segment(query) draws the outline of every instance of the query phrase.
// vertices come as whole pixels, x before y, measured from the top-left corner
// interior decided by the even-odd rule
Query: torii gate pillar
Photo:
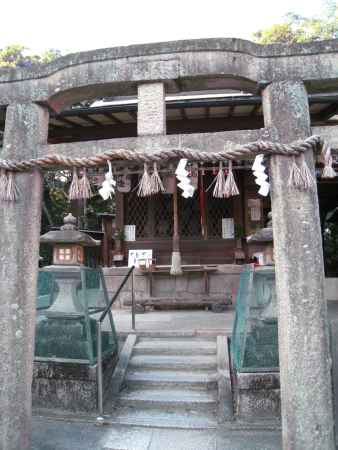
[[[282,412],[283,446],[284,450],[303,450],[334,449],[333,417],[330,360],[328,338],[327,308],[324,296],[324,277],[322,244],[317,191],[299,191],[287,185],[292,159],[281,156],[272,156],[270,165],[271,193],[276,273],[276,285],[278,304],[278,326]],[[283,81],[270,84],[263,92],[263,103],[265,124],[270,130],[273,139],[285,143],[308,137],[310,133],[310,120],[307,93],[302,82],[292,81]],[[314,174],[314,162],[312,153],[306,152],[307,163]]]
[[[31,423],[31,391],[33,364],[36,300],[36,290],[38,267],[42,193],[42,177],[38,170],[23,174],[16,174],[15,179],[20,191],[20,198],[18,202],[2,203],[0,209],[0,351],[1,358],[0,369],[0,448],[4,450],[26,450],[30,448],[29,442]],[[48,114],[45,109],[35,104],[10,104],[7,109],[2,159],[22,160],[37,157],[38,146],[47,142]]]

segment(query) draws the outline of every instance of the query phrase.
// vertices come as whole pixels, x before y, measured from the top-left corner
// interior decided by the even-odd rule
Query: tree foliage
[[[292,12],[287,14],[282,23],[275,24],[265,29],[257,31],[253,36],[254,41],[260,44],[284,43],[289,44],[296,43],[300,43],[338,38],[338,3],[333,0],[324,1],[321,14],[317,17],[305,17]]]
[[[328,276],[337,276],[338,266],[338,207],[333,209],[333,210],[326,214],[323,225],[323,238],[324,258],[326,274]]]
[[[28,67],[32,65],[39,64],[45,64],[50,62],[60,56],[61,56],[61,51],[54,49],[48,49],[39,55],[40,54],[33,54],[29,53],[29,49],[22,45],[18,44],[13,44],[0,49],[0,67]]]

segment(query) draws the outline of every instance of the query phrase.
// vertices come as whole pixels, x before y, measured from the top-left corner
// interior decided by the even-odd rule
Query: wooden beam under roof
[[[89,115],[84,114],[80,116],[77,117],[80,117],[84,119],[86,121],[92,125],[97,126],[103,126],[103,124],[99,121],[89,116]]]
[[[232,118],[233,116],[234,110],[236,105],[230,105],[228,113],[227,118]]]
[[[128,111],[128,115],[134,120],[137,121],[137,113],[134,111]]]
[[[111,115],[113,119],[118,124],[123,124],[126,122],[124,122],[120,119],[115,116],[115,114],[111,114]]]
[[[96,114],[100,114],[106,117],[112,121],[112,124],[116,125],[117,124],[124,124],[124,122],[118,118],[113,114],[109,112],[101,112]]]
[[[71,126],[72,127],[78,127],[83,128],[83,126],[70,120],[63,116],[59,115],[54,118],[60,122],[64,123]]]
[[[205,107],[203,108],[222,106],[233,106],[250,105],[254,106],[261,105],[261,97],[257,95],[238,95],[236,96],[202,98],[191,98],[185,99],[181,98],[171,99],[166,101],[166,107],[169,109],[173,109],[195,107]],[[64,116],[69,117],[73,116],[92,115],[101,114],[108,116],[107,114],[122,112],[129,112],[133,115],[137,114],[137,101],[135,97],[135,103],[123,103],[104,106],[75,108],[64,111],[58,115],[54,111],[50,111],[51,118],[52,117],[58,118]],[[308,99],[310,104],[323,104],[338,103],[338,93],[331,93],[330,95],[326,94],[309,94]]]
[[[225,130],[258,129],[264,127],[263,116],[256,116],[247,118],[239,117],[234,117],[227,119],[223,117],[211,118],[208,119],[204,118],[191,118],[188,120],[176,119],[167,121],[167,134],[201,132],[216,132]],[[124,123],[117,126],[113,124],[99,127],[80,127],[75,129],[67,128],[58,128],[50,131],[50,138],[56,138],[60,142],[81,141],[95,139],[107,139],[115,137],[127,137],[136,136],[137,132],[136,127],[136,122],[132,123]]]
[[[189,120],[189,119],[186,113],[185,108],[181,108],[179,110],[183,121],[184,120]]]
[[[325,121],[329,119],[331,117],[337,114],[338,114],[338,102],[330,105],[323,110],[314,116],[320,121]]]
[[[261,106],[260,104],[256,104],[251,111],[250,114],[251,117],[255,116],[259,110]]]
[[[107,118],[110,119],[111,123],[112,124],[116,125],[117,123],[116,119],[109,113],[107,112],[102,112],[101,114]]]
[[[222,106],[229,106],[250,105],[261,104],[261,96],[252,95],[252,96],[247,95],[245,96],[233,96],[212,98],[203,98],[181,99],[167,100],[166,103],[167,108],[192,107],[205,107],[209,106],[213,107]]]

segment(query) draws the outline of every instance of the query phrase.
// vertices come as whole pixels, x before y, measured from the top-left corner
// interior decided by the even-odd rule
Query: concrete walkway
[[[262,430],[246,431],[230,429],[206,430],[178,430],[159,428],[148,428],[128,426],[104,426],[98,427],[91,423],[82,422],[72,422],[38,417],[34,417],[33,422],[32,443],[31,450],[277,450],[281,449],[281,433],[277,431]]]
[[[215,313],[210,311],[196,310],[185,310],[179,311],[175,310],[169,311],[150,311],[143,314],[136,314],[136,332],[182,332],[202,334],[210,332],[215,335],[220,334],[231,334],[234,316],[234,309],[230,309],[223,313]],[[114,309],[113,314],[114,320],[118,333],[123,334],[128,334],[132,332],[131,323],[131,311],[128,309]]]
[[[34,416],[33,421],[31,450],[203,450],[277,450],[282,449],[281,432],[265,424],[242,424],[235,422],[230,422],[215,429],[195,430],[187,429],[132,426],[112,424],[98,427],[90,419],[52,418]],[[234,313],[231,309],[226,312],[218,314],[207,311],[152,311],[136,315],[136,331],[141,334],[145,332],[156,333],[231,334]],[[122,310],[114,309],[113,313],[116,326],[119,334],[128,334],[131,330],[131,314],[129,310]],[[338,304],[329,302],[329,316],[331,320],[338,316]]]

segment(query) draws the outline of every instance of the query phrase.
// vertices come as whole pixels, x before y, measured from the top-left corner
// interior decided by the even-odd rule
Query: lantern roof
[[[272,220],[272,216],[271,212],[269,212],[268,217],[269,220],[266,227],[260,229],[255,233],[247,238],[247,242],[249,243],[258,242],[273,242],[273,235]]]
[[[50,231],[40,237],[40,242],[50,244],[75,244],[80,245],[84,247],[94,247],[100,245],[100,241],[93,238],[87,234],[77,230],[76,225],[76,219],[70,212],[64,219],[64,225],[60,227],[60,230],[56,230]]]

